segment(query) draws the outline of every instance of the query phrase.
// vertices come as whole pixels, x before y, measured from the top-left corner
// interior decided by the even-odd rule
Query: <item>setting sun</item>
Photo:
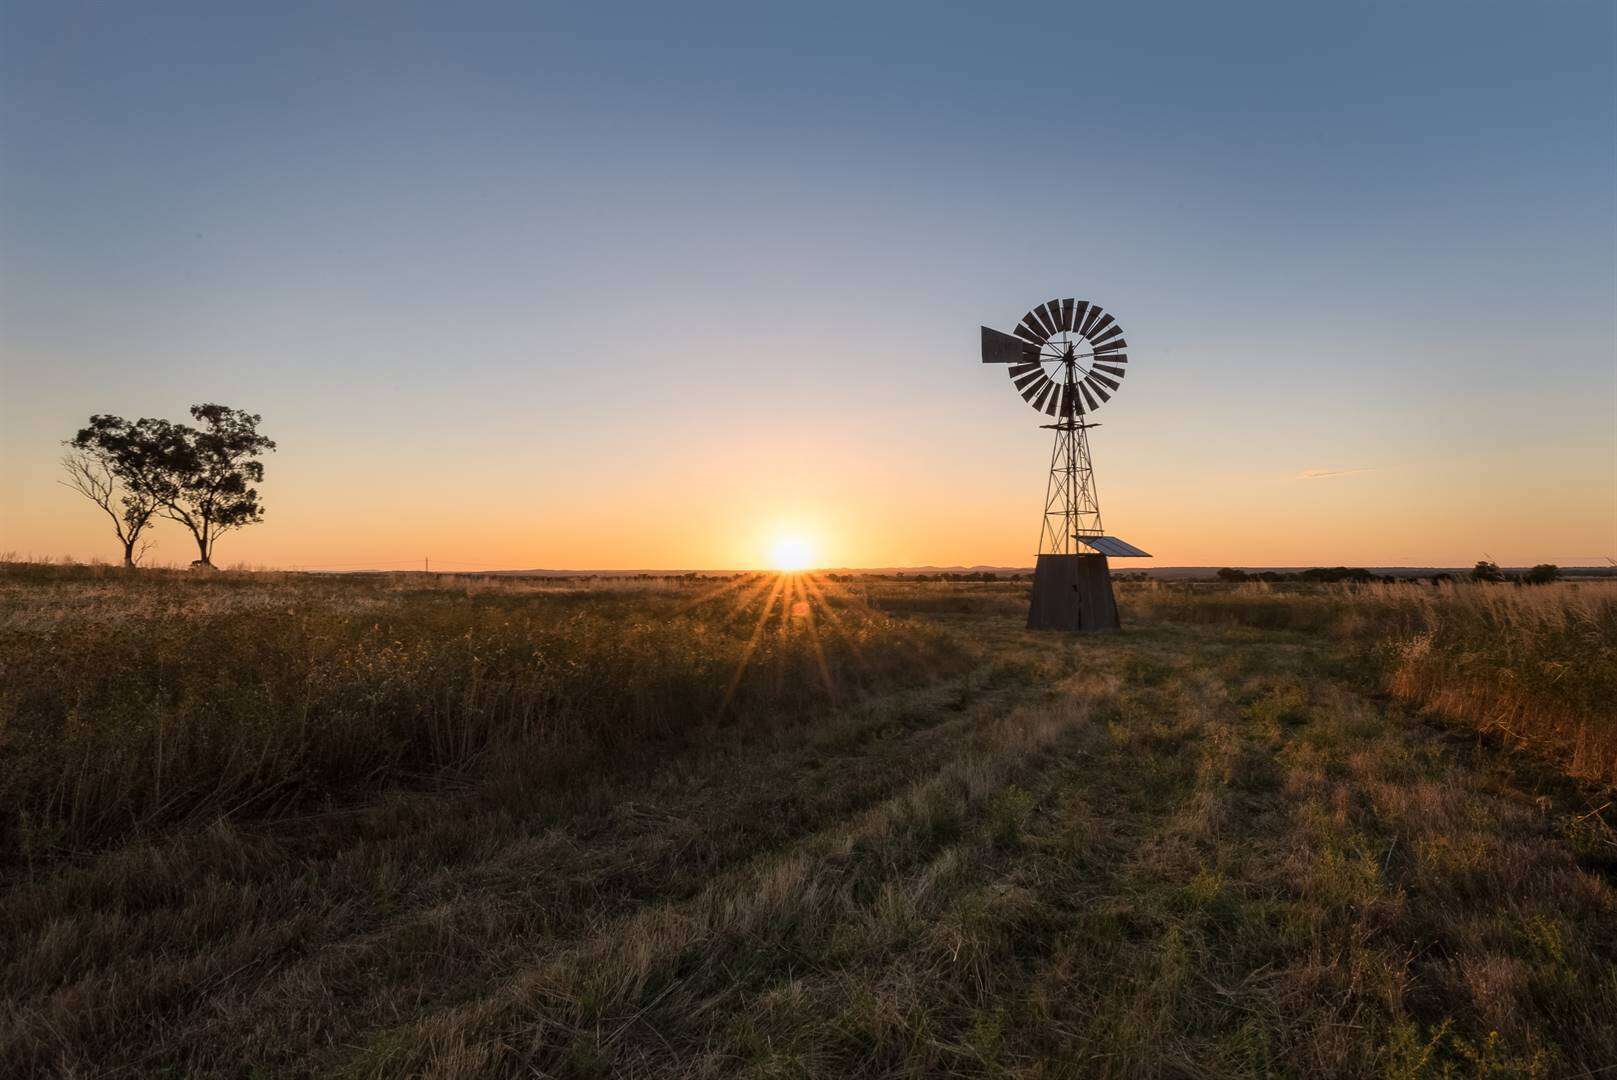
[[[813,549],[808,541],[799,536],[780,537],[775,543],[772,549],[771,561],[776,570],[788,572],[809,569],[813,558]]]

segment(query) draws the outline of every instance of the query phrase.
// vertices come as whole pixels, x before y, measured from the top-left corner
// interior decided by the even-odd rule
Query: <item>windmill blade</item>
[[[1070,326],[1070,329],[1075,332],[1080,332],[1082,324],[1086,318],[1091,305],[1086,301],[1075,301],[1074,311]]]
[[[1126,340],[1119,337],[1111,340],[1092,343],[1094,353],[1099,354],[1110,352],[1118,352],[1127,348]]]
[[[1096,326],[1097,336],[1091,339],[1092,343],[1098,345],[1104,344],[1110,340],[1119,336],[1122,332],[1121,326],[1114,323],[1108,330],[1101,332],[1101,326],[1106,320],[1104,319]]]
[[[1061,329],[1069,331],[1073,329],[1073,315],[1075,300],[1068,298],[1060,301],[1060,324]]]
[[[1033,386],[1046,378],[1041,368],[1037,368],[1032,371],[1020,376],[1013,376],[1013,381],[1017,390],[1026,396]]]
[[[1047,379],[1039,385],[1035,394],[1028,399],[1035,409],[1043,410],[1047,399],[1056,388],[1054,382]]]
[[[1041,367],[1040,363],[1036,360],[1032,361],[1017,363],[1008,368],[1008,374],[1014,380],[1019,378]]]
[[[1098,396],[1102,403],[1110,399],[1110,394],[1102,387],[1095,382],[1093,374],[1085,380],[1085,384],[1091,392]]]
[[[1096,371],[1091,371],[1087,378],[1096,383],[1104,385],[1116,392],[1119,388],[1119,383],[1116,381]]]
[[[1037,346],[1041,346],[1047,336],[1025,316],[1023,320],[1012,333]]]
[[[1046,306],[1041,304],[1028,313],[1027,318],[1034,320],[1037,325],[1043,328],[1047,337],[1056,333],[1056,324],[1047,311]]]
[[[1101,318],[1095,322],[1089,334],[1084,335],[1092,341],[1099,341],[1105,339],[1104,331],[1115,322],[1111,315],[1103,313]]]
[[[1091,305],[1088,315],[1082,327],[1080,328],[1079,333],[1086,338],[1089,338],[1095,324],[1103,314],[1102,309],[1097,305]]]
[[[1050,380],[1041,371],[1016,382],[1017,389],[1031,405],[1040,391]]]
[[[1093,366],[1094,370],[1103,371],[1119,379],[1123,378],[1126,374],[1126,368],[1116,367],[1109,364],[1095,363]]]
[[[1048,415],[1053,416],[1057,415],[1059,403],[1061,398],[1062,390],[1062,386],[1052,382],[1052,394],[1042,403],[1043,411]]]
[[[1080,382],[1078,389],[1088,406],[1088,410],[1091,411],[1099,407],[1087,386]]]
[[[1059,299],[1053,299],[1040,306],[1054,333],[1060,333],[1064,328],[1061,321],[1060,304]]]

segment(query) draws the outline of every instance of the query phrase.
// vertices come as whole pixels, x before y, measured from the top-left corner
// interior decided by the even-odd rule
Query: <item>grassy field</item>
[[[1617,1076],[1617,753],[1617,590],[1604,586],[1124,587],[1125,634],[1078,638],[1024,632],[1025,584],[833,583],[809,577],[576,584],[443,578],[147,573],[12,565],[0,583],[0,1075],[437,1076]]]

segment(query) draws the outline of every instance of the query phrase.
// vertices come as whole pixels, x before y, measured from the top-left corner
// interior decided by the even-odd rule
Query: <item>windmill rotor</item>
[[[1115,318],[1096,304],[1070,298],[1047,301],[1026,313],[1011,334],[982,327],[982,361],[1006,365],[1008,375],[1018,392],[1031,406],[1047,415],[1065,420],[1093,412],[1118,391],[1128,368],[1127,342]]]

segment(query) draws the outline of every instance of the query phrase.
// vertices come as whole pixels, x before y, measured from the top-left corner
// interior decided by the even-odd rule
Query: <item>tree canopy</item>
[[[216,404],[193,405],[189,411],[200,427],[158,421],[154,426],[155,448],[169,484],[163,498],[163,515],[188,527],[199,549],[198,564],[211,567],[213,547],[220,534],[260,522],[265,514],[254,484],[263,482],[264,468],[259,456],[276,448],[275,442],[256,431],[262,416]]]
[[[264,510],[255,485],[262,482],[265,469],[260,457],[276,448],[275,442],[257,431],[262,416],[218,404],[194,404],[189,411],[197,426],[144,417],[134,422],[100,413],[68,443],[73,452],[64,461],[71,485],[111,514],[125,549],[125,565],[134,565],[136,540],[157,514],[186,526],[198,547],[197,565],[211,567],[214,546],[220,534],[262,521]],[[116,499],[121,509],[110,509]]]

